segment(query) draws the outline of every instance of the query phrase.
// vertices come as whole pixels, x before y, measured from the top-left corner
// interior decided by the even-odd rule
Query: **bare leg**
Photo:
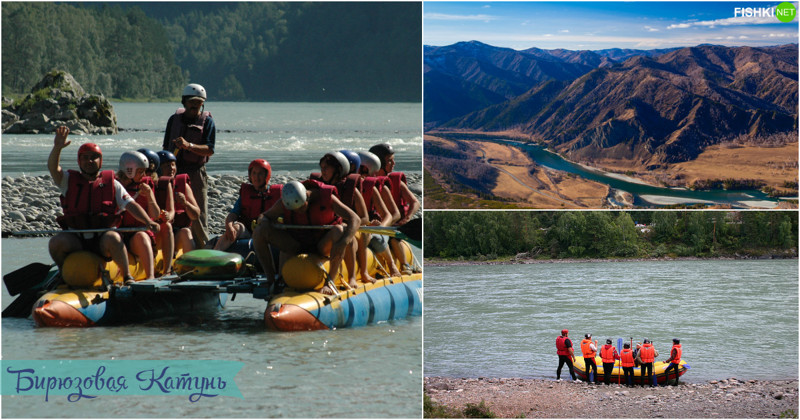
[[[397,267],[394,261],[394,259],[389,249],[388,248],[378,254],[388,267],[389,274],[393,277],[401,276],[402,274]]]
[[[366,252],[371,235],[367,234],[362,234],[357,244],[358,247],[357,252],[357,256],[359,268],[361,279],[363,283],[373,283],[377,280],[370,276],[368,272],[367,261],[367,252]]]
[[[74,235],[74,234],[62,232],[51,238],[48,245],[50,255],[60,270],[63,266],[63,264],[67,256],[71,253],[82,250],[82,245],[79,238]]]
[[[124,281],[132,277],[130,271],[127,250],[121,236],[116,232],[105,232],[100,240],[100,248],[103,254],[107,258],[111,258],[118,266]]]
[[[274,283],[276,275],[269,244],[270,234],[273,230],[269,228],[270,223],[260,223],[256,228],[252,236],[254,250],[261,266],[264,270],[268,280],[270,283]]]
[[[335,277],[338,272],[343,259],[344,253],[349,243],[338,243],[344,233],[344,225],[336,225],[328,231],[328,233],[322,238],[318,244],[318,250],[321,255],[330,255],[330,268],[326,285],[322,288],[321,293],[328,295],[334,294],[336,292],[329,286],[335,282]]]
[[[391,249],[393,255],[397,260],[400,264],[400,268],[404,274],[408,274],[409,275],[413,273],[407,260],[405,255],[405,251],[399,241],[393,238],[389,238],[389,245]]]
[[[165,275],[172,272],[172,266],[175,247],[175,240],[172,229],[172,225],[168,222],[165,222],[160,225],[160,229],[156,236],[156,245],[162,252],[164,260],[164,269],[162,274]]]
[[[181,249],[183,253],[185,253],[195,249],[194,239],[190,228],[181,228],[175,236],[176,244],[176,251]]]
[[[131,253],[136,256],[140,263],[141,263],[146,274],[146,279],[150,279],[154,278],[154,273],[153,252],[149,236],[143,232],[136,232],[130,241]]]
[[[344,257],[344,262],[348,272],[348,278],[347,285],[351,288],[357,288],[356,275],[356,262],[357,244],[354,240],[350,245],[345,248]]]

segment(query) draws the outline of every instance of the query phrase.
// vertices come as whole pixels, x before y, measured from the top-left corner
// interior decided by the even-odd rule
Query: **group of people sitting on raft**
[[[408,188],[403,172],[394,172],[394,150],[388,143],[374,145],[368,152],[334,151],[325,154],[319,161],[320,171],[304,181],[269,185],[272,173],[270,164],[264,159],[253,159],[248,168],[248,182],[241,184],[239,197],[225,220],[225,234],[205,244],[206,248],[226,250],[238,240],[251,238],[255,254],[270,283],[275,284],[282,265],[288,258],[301,253],[315,253],[330,259],[328,277],[320,291],[325,294],[336,294],[334,281],[343,260],[349,270],[345,288],[357,287],[356,273],[365,284],[376,281],[366,270],[367,246],[385,263],[388,276],[399,276],[416,270],[396,239],[379,235],[357,234],[360,226],[398,226],[407,222],[419,209],[420,203]],[[176,156],[167,149],[157,152],[147,149],[124,152],[119,159],[119,171],[101,170],[103,155],[99,146],[93,143],[84,144],[78,148],[78,170],[64,170],[60,164],[61,151],[69,145],[69,128],[61,126],[56,130],[54,145],[48,160],[48,168],[54,182],[60,188],[63,213],[56,221],[66,230],[50,239],[49,252],[60,269],[69,254],[82,250],[91,251],[118,264],[125,285],[135,281],[129,269],[128,250],[141,263],[147,280],[155,277],[154,253],[162,252],[164,264],[158,271],[164,274],[171,274],[174,255],[195,249],[190,223],[198,218],[200,210],[186,174],[176,175]],[[279,265],[273,261],[271,246],[281,251]],[[142,228],[132,232],[109,228]],[[70,230],[97,230],[97,232],[70,232]],[[301,229],[302,225],[325,228]]]
[[[595,383],[600,383],[595,358],[599,352],[602,361],[604,372],[604,384],[609,384],[616,360],[620,361],[626,386],[633,386],[634,367],[641,367],[641,385],[647,385],[654,386],[653,375],[653,368],[655,361],[659,354],[649,339],[645,338],[642,343],[637,342],[633,350],[630,343],[624,343],[622,350],[618,352],[612,344],[612,339],[607,339],[605,344],[598,351],[597,340],[592,341],[592,335],[588,332],[580,345],[585,364],[587,378],[590,383],[594,372]],[[559,362],[557,370],[557,380],[560,380],[562,368],[566,364],[573,380],[579,382],[574,371],[573,364],[575,357],[572,343],[568,336],[568,330],[564,329],[556,340],[556,345]],[[679,368],[682,355],[680,340],[675,337],[669,358],[663,362],[669,364],[665,371],[668,379],[670,371],[674,369],[676,386],[678,384]]]

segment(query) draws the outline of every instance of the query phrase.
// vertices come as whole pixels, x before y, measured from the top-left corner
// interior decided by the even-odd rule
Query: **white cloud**
[[[559,30],[559,33],[567,33],[571,32],[567,29],[562,29],[564,30]]]
[[[650,26],[646,26],[643,28],[649,32],[657,32],[660,30],[655,28],[654,28]]]
[[[739,16],[739,17],[702,21],[689,22],[687,23],[673,24],[667,27],[667,29],[683,29],[695,26],[713,28],[717,26],[755,25],[766,24],[774,24],[779,23],[774,16],[743,17]]]
[[[484,14],[474,15],[457,15],[437,13],[424,13],[424,19],[431,20],[458,21],[491,21],[499,18],[496,16],[488,15]]]

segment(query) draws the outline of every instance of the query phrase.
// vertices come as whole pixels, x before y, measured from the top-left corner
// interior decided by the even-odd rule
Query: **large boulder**
[[[22,100],[8,103],[4,97],[2,127],[4,134],[28,134],[53,133],[58,126],[67,125],[74,134],[116,134],[118,131],[115,113],[111,104],[103,95],[89,95],[70,74],[63,71],[52,71],[44,76]]]

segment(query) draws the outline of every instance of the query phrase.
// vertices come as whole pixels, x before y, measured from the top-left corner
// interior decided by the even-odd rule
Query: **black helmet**
[[[612,340],[611,339],[607,339],[606,342],[606,344],[612,344]]]
[[[650,343],[650,340],[646,338],[643,340],[644,344]]]
[[[381,168],[384,168],[386,164],[386,157],[394,154],[395,153],[391,145],[387,143],[383,143],[372,146],[369,150],[369,152],[373,153],[379,157],[381,164]]]
[[[680,340],[676,338],[673,338],[673,343],[678,344],[680,344]]]

